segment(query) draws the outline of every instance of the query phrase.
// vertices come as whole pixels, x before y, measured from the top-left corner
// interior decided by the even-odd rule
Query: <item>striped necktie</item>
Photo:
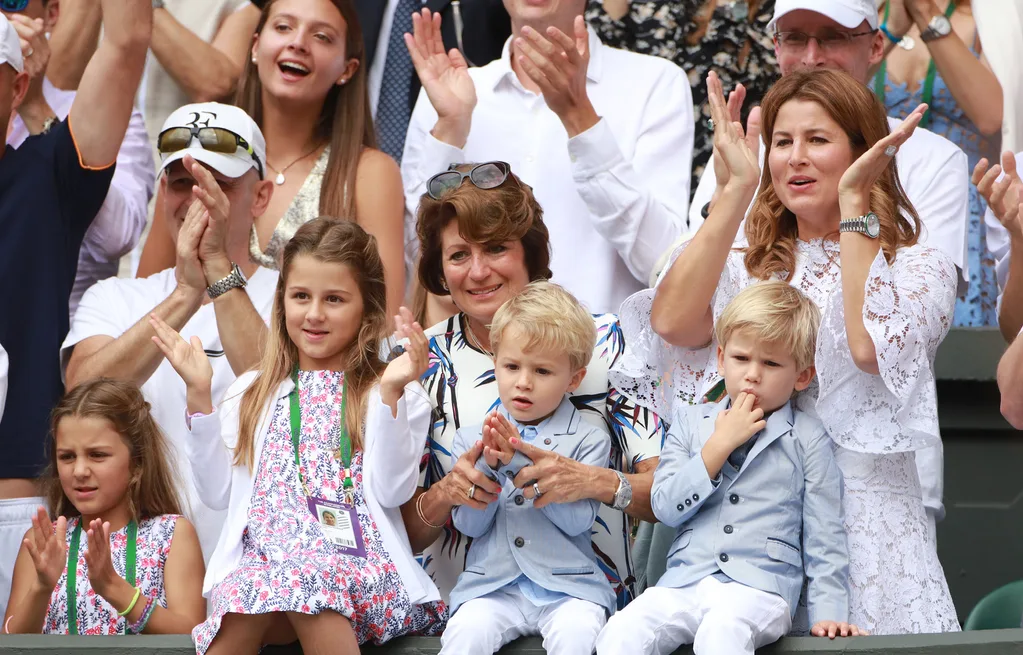
[[[376,117],[376,127],[380,149],[400,163],[411,113],[409,93],[414,68],[403,38],[404,33],[412,33],[412,13],[419,8],[422,0],[398,0],[390,32],[383,76]]]

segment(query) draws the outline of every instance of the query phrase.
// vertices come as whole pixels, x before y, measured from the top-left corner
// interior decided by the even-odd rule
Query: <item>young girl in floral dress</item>
[[[206,616],[206,604],[201,595],[203,557],[194,528],[180,514],[178,497],[169,467],[166,443],[140,390],[129,383],[102,379],[77,386],[60,401],[53,413],[50,467],[44,482],[52,515],[59,517],[52,523],[42,507],[26,536],[15,566],[11,599],[3,625],[6,633],[105,635],[132,634],[186,634]]]
[[[409,341],[405,353],[384,367],[377,350],[387,324],[383,268],[374,239],[353,222],[320,217],[302,226],[285,248],[267,345],[259,369],[240,376],[215,410],[210,395],[211,368],[198,338],[187,343],[161,320],[154,318],[155,340],[186,383],[191,437],[187,447],[198,491],[207,506],[228,509],[228,518],[207,573],[203,591],[212,603],[212,616],[192,632],[198,653],[257,653],[261,645],[299,640],[305,652],[358,653],[360,643],[380,643],[410,632],[436,634],[443,628],[447,611],[435,586],[413,557],[399,509],[414,494],[429,421],[429,401],[417,381],[428,365],[428,343],[406,309],[396,319],[399,335]]]

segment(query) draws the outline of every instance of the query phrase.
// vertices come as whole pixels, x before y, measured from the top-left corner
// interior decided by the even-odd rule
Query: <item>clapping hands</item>
[[[496,470],[499,466],[510,464],[516,450],[511,446],[511,439],[519,436],[517,432],[507,419],[495,409],[484,420],[482,431],[483,449],[483,457],[490,468]]]
[[[760,145],[760,109],[755,107],[751,112],[748,121],[748,130],[744,130],[738,117],[746,90],[740,86],[731,93],[726,104],[720,78],[713,70],[707,77],[708,98],[714,127],[714,168],[719,189],[734,185],[745,191],[755,190],[760,181],[759,149]]]
[[[398,315],[394,316],[396,328],[395,339],[407,341],[404,352],[389,363],[381,378],[381,399],[395,411],[398,398],[402,396],[406,385],[419,379],[426,373],[429,363],[429,342],[424,333],[422,328],[407,308],[401,307]]]
[[[32,520],[32,526],[23,542],[28,551],[36,570],[38,587],[42,590],[51,590],[55,588],[67,564],[67,520],[63,517],[57,518],[55,530],[44,508],[40,507]]]

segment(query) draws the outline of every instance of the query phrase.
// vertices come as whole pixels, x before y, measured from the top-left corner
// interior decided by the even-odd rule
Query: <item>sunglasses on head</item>
[[[158,138],[157,146],[160,153],[166,155],[181,151],[191,146],[193,138],[197,139],[203,149],[223,154],[234,155],[239,147],[243,149],[250,155],[257,166],[260,178],[263,178],[263,167],[253,148],[244,138],[233,132],[224,128],[214,127],[175,127],[162,131]]]
[[[462,164],[452,164],[447,171],[435,175],[427,181],[427,194],[435,200],[441,200],[444,195],[459,187],[466,178],[478,188],[486,190],[497,188],[505,182],[510,172],[510,165],[504,162],[495,161],[475,165],[467,172],[463,173],[456,168]]]
[[[24,10],[29,4],[30,0],[0,0],[0,10],[8,12],[19,12]]]

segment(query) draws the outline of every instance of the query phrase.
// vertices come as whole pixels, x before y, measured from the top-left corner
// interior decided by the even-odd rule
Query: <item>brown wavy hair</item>
[[[59,423],[67,417],[107,419],[129,448],[131,473],[128,490],[129,512],[136,521],[165,514],[182,514],[180,498],[171,470],[169,445],[152,415],[150,405],[136,386],[127,382],[106,378],[100,378],[79,385],[64,395],[51,413],[51,432],[49,440],[48,467],[42,481],[51,516],[80,517],[80,512],[66,495],[59,479],[56,451],[56,436]]]
[[[245,465],[251,470],[254,465],[254,443],[263,409],[281,383],[290,376],[298,361],[298,349],[288,336],[284,305],[287,281],[294,262],[298,256],[310,256],[321,262],[346,265],[358,284],[363,302],[362,323],[356,340],[344,355],[345,392],[347,399],[346,427],[354,449],[362,448],[362,430],[368,393],[377,381],[385,366],[379,354],[379,344],[386,335],[388,323],[383,265],[377,247],[376,239],[354,222],[336,218],[320,217],[301,226],[285,247],[270,322],[270,332],[255,379],[242,396],[240,411],[239,440],[234,455],[234,465]]]
[[[458,220],[459,234],[469,242],[484,245],[518,241],[522,243],[529,280],[534,281],[551,278],[549,232],[543,220],[543,210],[535,198],[531,188],[510,171],[506,181],[494,189],[480,189],[467,180],[437,201],[426,194],[421,196],[417,217],[417,233],[421,249],[418,270],[419,283],[432,294],[441,296],[450,294],[443,284],[443,259],[441,234],[451,220]],[[467,170],[476,164],[465,164],[458,167]]]
[[[364,148],[376,148],[376,140],[369,103],[365,47],[360,23],[352,0],[331,0],[340,12],[346,24],[345,57],[359,61],[359,66],[344,86],[334,85],[325,98],[315,132],[321,140],[330,142],[330,153],[320,192],[319,211],[321,215],[342,217],[355,220],[355,189],[358,164]],[[247,56],[235,102],[260,126],[263,121],[263,89],[256,66]],[[263,8],[255,33],[260,35],[265,27],[276,0],[270,0]]]
[[[850,140],[854,156],[859,156],[891,132],[883,104],[865,86],[843,71],[828,70],[796,71],[781,78],[766,95],[762,104],[762,122],[766,145],[765,162],[769,161],[775,124],[781,107],[793,99],[818,103],[842,129]],[[753,278],[766,279],[777,273],[784,273],[786,281],[791,279],[795,269],[798,232],[795,215],[783,205],[776,193],[769,166],[765,164],[759,192],[745,223],[745,233],[748,245],[745,251],[745,266]],[[919,217],[909,200],[900,181],[896,164],[893,157],[887,169],[882,173],[870,193],[870,208],[879,218],[881,247],[887,261],[892,263],[899,248],[917,243],[921,225]]]

